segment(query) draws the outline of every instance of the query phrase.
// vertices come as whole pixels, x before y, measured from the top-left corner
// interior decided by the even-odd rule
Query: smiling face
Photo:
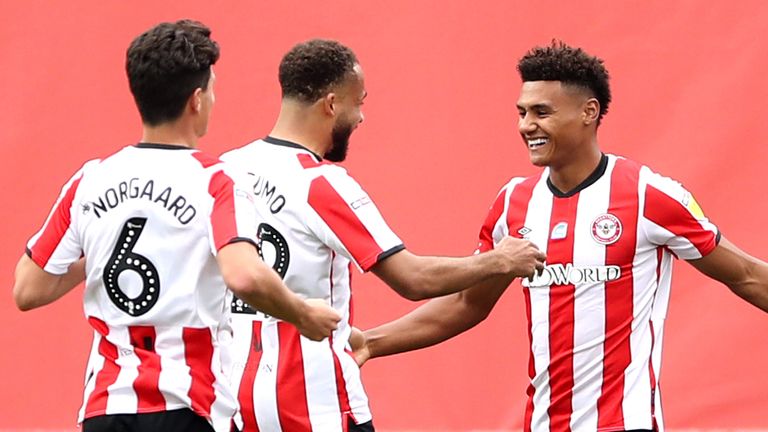
[[[353,72],[348,79],[346,79],[335,94],[334,108],[336,111],[336,117],[332,132],[332,145],[328,152],[323,157],[334,162],[342,162],[346,157],[349,145],[349,140],[352,133],[364,119],[362,108],[363,102],[367,94],[365,87],[363,71],[359,65],[355,65]]]
[[[564,85],[559,81],[528,81],[523,83],[517,105],[519,113],[519,131],[528,149],[530,161],[537,166],[549,166],[556,169],[578,159],[577,155],[583,153],[596,134],[596,116],[599,111],[597,100],[589,96],[586,91],[574,86]]]

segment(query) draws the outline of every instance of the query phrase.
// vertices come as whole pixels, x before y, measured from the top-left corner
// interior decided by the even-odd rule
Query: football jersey
[[[506,235],[530,240],[548,255],[545,270],[533,278],[522,281],[529,327],[530,350],[528,399],[524,423],[525,431],[618,431],[638,429],[664,430],[658,381],[665,319],[669,300],[673,257],[689,260],[703,257],[713,251],[719,240],[718,230],[705,216],[692,195],[678,183],[653,172],[647,167],[617,156],[604,155],[596,171],[571,193],[560,193],[549,181],[549,170],[528,178],[514,178],[501,189],[482,227],[478,252],[490,250]]]
[[[66,184],[43,227],[28,243],[28,255],[46,271],[53,274],[64,274],[72,263],[84,255],[86,264],[84,312],[95,333],[86,372],[84,397],[78,420],[106,414],[146,413],[188,408],[209,420],[217,430],[228,431],[236,409],[236,399],[223,372],[229,368],[226,347],[231,340],[229,309],[231,295],[222,280],[215,257],[217,250],[234,241],[256,242],[253,198],[247,190],[239,189],[218,159],[187,147],[144,143],[127,147],[104,159],[88,161]]]
[[[222,155],[222,160],[236,164],[250,175],[259,221],[259,245],[263,257],[281,276],[288,287],[302,298],[323,299],[343,317],[330,338],[318,342],[302,337],[294,326],[254,310],[236,298],[232,304],[234,336],[233,350],[234,364],[232,379],[238,385],[242,419],[241,431],[329,432],[345,430],[348,419],[361,424],[372,418],[356,362],[347,350],[353,313],[352,308],[351,274],[354,266],[364,272],[386,257],[403,249],[402,242],[390,229],[365,191],[342,167],[324,161],[307,149],[295,143],[268,137]]]

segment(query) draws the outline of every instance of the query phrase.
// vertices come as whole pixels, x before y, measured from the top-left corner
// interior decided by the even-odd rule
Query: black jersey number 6
[[[109,298],[120,310],[132,316],[140,316],[146,313],[156,304],[160,291],[160,285],[159,276],[156,268],[152,262],[144,256],[132,251],[147,222],[147,218],[135,217],[126,221],[117,240],[116,245],[104,269],[103,280]],[[135,272],[141,279],[141,292],[135,297],[129,297],[119,285],[119,275],[126,271]]]

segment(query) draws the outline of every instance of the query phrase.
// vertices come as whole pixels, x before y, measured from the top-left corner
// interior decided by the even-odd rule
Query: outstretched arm
[[[486,280],[466,290],[447,296],[433,299],[401,318],[366,331],[361,335],[355,335],[356,340],[351,340],[357,362],[361,365],[371,358],[380,357],[419,349],[434,345],[453,337],[473,327],[486,318],[511,281],[510,276],[497,276]]]
[[[509,280],[515,277],[526,277],[543,268],[545,256],[534,244],[526,240],[506,237],[494,249],[484,253],[462,258],[423,256],[414,255],[406,250],[401,251],[376,264],[372,269],[375,274],[402,296],[410,300],[419,300],[451,294],[493,278],[505,278]]]
[[[768,263],[762,261],[747,254],[723,237],[717,247],[708,255],[700,259],[688,261],[698,270],[708,276],[726,285],[736,294],[745,300],[764,311],[768,312]]]
[[[20,259],[16,267],[13,291],[14,299],[18,308],[23,311],[29,310],[49,304],[63,296],[85,280],[85,260],[81,259],[71,264],[67,272],[61,275],[56,275],[45,271],[25,253]]]

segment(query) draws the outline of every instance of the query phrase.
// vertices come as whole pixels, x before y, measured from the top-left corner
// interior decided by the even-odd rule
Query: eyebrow
[[[523,105],[517,104],[517,108],[520,110],[525,110],[529,109],[533,110],[548,109],[546,110],[551,109],[551,105],[544,103],[540,103],[532,105],[531,106],[527,108]]]

